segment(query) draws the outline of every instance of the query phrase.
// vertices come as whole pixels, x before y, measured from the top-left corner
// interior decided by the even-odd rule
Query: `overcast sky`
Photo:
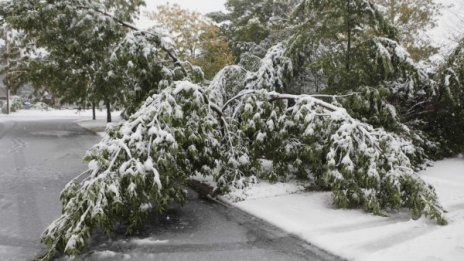
[[[224,6],[225,0],[146,0],[147,7],[153,9],[154,9],[156,5],[159,5],[169,3],[173,4],[175,3],[179,5],[184,8],[194,10],[202,13],[206,13],[214,11],[224,10]]]
[[[146,0],[146,6],[143,10],[155,10],[157,5],[163,5],[168,3],[173,4],[178,4],[183,8],[193,10],[205,14],[210,12],[219,11],[224,11],[225,9],[224,4],[227,0]],[[151,24],[148,19],[142,17],[137,24],[141,27],[147,27]]]

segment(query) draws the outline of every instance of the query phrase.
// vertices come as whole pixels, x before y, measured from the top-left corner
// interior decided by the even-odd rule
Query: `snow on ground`
[[[10,120],[19,121],[41,120],[60,119],[81,119],[92,118],[92,110],[80,110],[82,111],[68,109],[64,110],[59,110],[55,109],[49,110],[34,110],[21,110],[14,112],[9,115],[4,114],[0,114],[0,121],[6,121]],[[101,118],[106,117],[106,111],[101,111],[97,110],[96,112],[97,118]],[[112,113],[115,115],[118,113],[114,112]]]
[[[239,202],[245,200],[257,199],[262,198],[293,194],[300,193],[306,190],[306,187],[304,183],[296,181],[290,181],[286,183],[278,182],[271,185],[269,182],[264,181],[260,181],[257,183],[246,187],[242,189],[230,188],[231,192],[221,197],[221,199],[230,202]],[[195,180],[208,185],[212,187],[218,187],[212,176],[207,176],[197,175],[191,178]]]
[[[35,121],[59,119],[64,119],[75,120],[76,123],[82,127],[98,134],[102,136],[105,129],[107,125],[106,120],[106,111],[102,110],[103,111],[97,110],[96,113],[96,120],[92,120],[92,110],[61,110],[53,109],[51,110],[22,110],[14,112],[9,115],[4,114],[0,114],[0,122],[15,121]],[[118,122],[121,120],[120,113],[121,112],[116,111],[112,112],[112,122]]]
[[[131,241],[130,242],[135,245],[144,246],[153,246],[161,244],[165,244],[169,243],[169,240],[159,240],[151,238],[143,238],[141,239],[131,239]]]
[[[77,124],[83,128],[91,131],[102,137],[104,136],[106,127],[109,124],[106,122],[106,118],[103,118],[95,120],[88,119],[80,120],[76,121]],[[121,120],[121,116],[112,116],[113,123],[109,123],[112,124],[118,122]]]
[[[274,191],[273,185],[264,183],[251,189],[247,193],[252,196],[244,201],[234,203],[229,200],[233,205],[247,212],[271,223],[314,244],[335,254],[351,260],[405,260],[412,261],[439,260],[454,261],[463,260],[464,254],[464,157],[436,162],[435,166],[421,173],[424,179],[435,187],[443,205],[448,212],[449,226],[440,226],[424,218],[417,221],[411,220],[408,213],[402,212],[389,217],[381,217],[366,213],[360,210],[346,210],[334,209],[331,205],[330,193],[324,192],[302,192],[295,194],[282,194],[282,187],[279,183]],[[298,190],[295,184],[294,191]],[[292,191],[288,186],[287,190]]]
[[[299,193],[304,192],[305,188],[304,184],[296,182],[282,183],[278,182],[272,185],[266,182],[261,182],[249,187],[242,189],[232,189],[232,191],[223,197],[225,199],[231,202],[237,202],[245,200],[255,199],[269,197],[271,194],[273,197],[278,196]]]

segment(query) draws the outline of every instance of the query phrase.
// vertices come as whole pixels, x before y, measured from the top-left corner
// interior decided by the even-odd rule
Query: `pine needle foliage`
[[[210,101],[208,91],[190,82],[174,82],[171,86],[147,100],[140,110],[123,123],[108,129],[105,138],[87,153],[86,158],[89,162],[88,176],[82,180],[76,179],[70,182],[62,192],[63,214],[49,226],[42,236],[42,240],[49,248],[45,260],[62,251],[68,255],[77,255],[83,251],[93,231],[99,229],[110,234],[117,226],[124,224],[130,234],[142,225],[150,211],[164,212],[170,203],[174,202],[182,204],[187,196],[184,187],[187,179],[193,175],[212,175],[218,183],[218,190],[225,192],[232,186],[241,188],[259,178],[273,181],[295,175],[303,179],[313,179],[320,185],[332,191],[333,205],[342,208],[362,208],[369,212],[383,215],[402,208],[409,208],[414,219],[425,215],[441,224],[447,224],[433,188],[427,185],[415,174],[409,157],[416,152],[410,140],[363,123],[353,118],[343,109],[310,96],[285,95],[266,91],[246,91],[225,103],[223,109]],[[268,172],[262,167],[261,160],[272,160],[277,167],[274,172]],[[287,100],[293,100],[295,104],[289,107]],[[233,104],[233,110],[226,109]]]
[[[109,234],[122,224],[129,234],[139,228],[147,219],[149,211],[164,212],[172,202],[183,204],[186,198],[185,186],[187,178],[198,173],[210,176],[215,166],[215,160],[220,143],[220,133],[219,122],[211,113],[208,100],[199,87],[189,82],[177,82],[175,85],[148,99],[139,111],[130,117],[127,121],[108,129],[106,135],[101,142],[88,151],[86,158],[89,163],[89,170],[84,174],[85,178],[78,177],[70,182],[61,194],[63,209],[62,215],[48,227],[42,236],[42,242],[49,246],[49,251],[43,258],[48,260],[58,253],[64,253],[71,256],[77,255],[83,251],[93,231],[98,229]]]
[[[441,145],[453,141],[449,132],[444,132],[450,117],[439,119],[426,111],[452,112],[462,116],[462,51],[458,49],[434,81],[429,74],[417,67],[397,41],[395,31],[371,2],[364,0],[307,0],[299,2],[292,16],[291,37],[270,46],[259,46],[271,33],[271,25],[262,35],[254,35],[255,25],[264,26],[259,19],[244,16],[243,39],[232,39],[237,42],[247,42],[264,52],[242,52],[240,65],[227,66],[218,73],[207,87],[203,86],[204,75],[201,69],[187,62],[181,62],[162,40],[159,33],[141,31],[123,22],[129,19],[139,1],[61,1],[35,2],[20,0],[0,4],[0,14],[8,14],[8,19],[49,51],[53,61],[41,67],[46,73],[65,65],[81,82],[91,81],[93,87],[125,87],[111,93],[126,107],[128,119],[107,129],[105,138],[86,153],[88,170],[68,184],[61,194],[62,214],[43,233],[42,240],[49,248],[43,259],[48,260],[60,254],[75,256],[83,252],[95,231],[102,231],[110,235],[122,227],[130,234],[138,230],[146,221],[150,212],[164,213],[171,203],[183,204],[186,199],[185,184],[194,175],[212,176],[217,184],[217,191],[225,193],[234,188],[243,188],[257,180],[282,181],[297,179],[313,182],[332,193],[332,203],[339,208],[361,208],[370,213],[385,215],[407,208],[415,220],[425,215],[443,226],[447,222],[435,191],[415,174],[415,169],[427,160],[435,148],[441,156]],[[326,89],[323,94],[305,95],[285,94],[292,88],[300,69],[321,77]],[[229,1],[229,6],[246,7],[245,1]],[[443,123],[436,129],[423,127],[434,121]],[[446,142],[429,138],[439,131]],[[264,1],[266,5],[254,5],[257,9],[272,7],[271,1]],[[72,35],[84,35],[85,46]],[[42,19],[36,14],[45,14],[53,20]],[[129,107],[124,99],[138,101]],[[69,75],[62,73],[53,83]],[[14,14],[26,14],[31,11],[29,15],[18,18]],[[35,18],[44,23],[37,26]],[[275,15],[285,20],[288,16]],[[70,25],[72,30],[65,32]]]

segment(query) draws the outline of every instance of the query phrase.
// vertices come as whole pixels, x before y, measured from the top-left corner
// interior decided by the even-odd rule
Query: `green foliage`
[[[350,116],[363,122],[371,125],[376,128],[383,128],[389,132],[395,133],[410,140],[414,145],[415,149],[415,153],[408,156],[415,169],[421,169],[429,159],[438,159],[441,157],[437,155],[437,149],[439,145],[438,140],[434,139],[426,132],[419,128],[414,128],[411,123],[404,123],[404,118],[399,114],[402,107],[391,105],[399,100],[400,95],[393,95],[389,89],[384,87],[377,88],[362,87],[356,92],[341,96],[330,96],[331,102],[335,105],[345,108]],[[411,101],[405,100],[401,101],[407,105]]]
[[[3,84],[10,90],[14,92],[18,90],[25,82],[24,81],[25,71],[24,64],[27,60],[27,54],[21,54],[27,51],[24,45],[23,41],[24,35],[23,33],[13,29],[8,23],[3,23],[0,29],[0,33],[5,43],[0,47],[0,57],[1,63],[0,70],[0,74],[4,75]]]
[[[434,189],[421,180],[413,171],[428,159],[444,155],[444,147],[450,152],[462,151],[463,138],[455,133],[462,127],[464,93],[459,79],[464,79],[462,52],[459,48],[440,71],[435,83],[429,74],[417,67],[396,40],[396,32],[371,2],[363,0],[343,0],[268,1],[230,0],[227,7],[233,12],[216,16],[232,22],[223,28],[232,41],[241,60],[239,65],[226,67],[216,75],[208,88],[199,87],[205,77],[201,69],[193,63],[179,61],[157,33],[134,30],[128,33],[129,27],[120,21],[129,21],[139,1],[35,1],[19,0],[1,2],[0,12],[13,26],[26,33],[26,40],[33,41],[49,53],[27,64],[28,78],[40,85],[49,85],[61,95],[70,99],[112,99],[126,108],[128,120],[108,130],[104,139],[88,152],[89,170],[68,184],[61,196],[64,213],[43,233],[42,240],[50,248],[44,259],[49,259],[58,254],[77,255],[83,251],[93,231],[100,230],[110,234],[121,225],[130,233],[136,231],[145,221],[150,211],[164,212],[170,203],[183,203],[186,197],[184,187],[187,179],[193,175],[210,175],[218,183],[218,192],[227,192],[234,187],[243,188],[259,179],[274,181],[293,179],[309,180],[332,192],[333,205],[342,208],[362,208],[371,213],[382,215],[405,208],[409,209],[414,220],[424,215],[442,224],[447,223]],[[325,84],[325,94],[309,95],[277,94],[294,91],[293,86],[299,79]],[[297,7],[288,22],[290,9],[298,3]],[[288,42],[282,35],[290,35]],[[139,104],[149,96],[143,106]]]
[[[245,84],[248,75],[246,70],[243,67],[236,65],[224,67],[213,79],[209,87],[211,91],[216,93],[217,95],[214,96],[214,102],[221,104],[225,102],[233,97],[245,88]]]
[[[297,72],[309,75],[309,79],[326,84],[322,88],[324,93],[346,95],[344,99],[337,99],[338,103],[349,111],[349,114],[358,119],[378,127],[382,127],[398,134],[408,136],[422,152],[413,160],[416,165],[422,163],[428,158],[435,159],[444,156],[439,147],[441,140],[425,126],[432,121],[424,117],[425,106],[434,104],[439,87],[425,70],[417,67],[406,50],[396,41],[395,31],[373,4],[367,1],[303,1],[294,12],[295,21],[298,26],[298,31],[290,40],[286,53],[291,56]]]
[[[261,64],[257,72],[254,73],[249,76],[246,81],[246,89],[264,89],[272,91],[282,92],[286,92],[288,88],[289,82],[293,75],[293,65],[291,59],[284,55],[285,53],[285,45],[281,43],[270,48],[264,58],[262,59]]]
[[[175,83],[152,97],[127,121],[107,130],[107,134],[103,140],[88,152],[86,158],[89,162],[88,177],[80,181],[78,177],[69,184],[62,193],[63,213],[43,234],[42,240],[50,248],[45,259],[62,252],[68,255],[77,255],[85,249],[86,243],[95,229],[99,229],[109,234],[120,224],[124,224],[130,234],[142,225],[150,211],[163,212],[171,202],[184,203],[186,179],[194,175],[206,175],[213,176],[218,185],[218,192],[227,192],[231,187],[242,188],[253,182],[258,178],[273,181],[293,178],[314,181],[321,187],[331,190],[334,205],[341,208],[362,208],[369,212],[382,215],[407,207],[414,219],[424,215],[436,220],[440,224],[447,224],[433,188],[425,184],[414,172],[414,159],[421,153],[407,136],[400,136],[352,118],[344,109],[310,96],[285,95],[263,90],[246,90],[224,104],[222,109],[210,100],[223,101],[224,97],[216,97],[223,94],[211,89],[207,91],[197,85],[185,81]],[[382,90],[369,94],[380,100],[388,92]],[[270,161],[275,168],[268,167]]]
[[[211,175],[216,180],[219,192],[227,192],[231,187],[242,188],[259,179],[274,181],[295,178],[313,181],[322,187],[331,190],[334,205],[341,208],[362,208],[369,212],[384,215],[394,210],[409,208],[413,218],[428,216],[441,224],[447,223],[433,188],[429,187],[414,173],[415,159],[421,156],[423,151],[416,148],[408,135],[399,136],[355,119],[342,108],[310,96],[283,95],[263,90],[246,90],[227,102],[222,103],[227,93],[216,92],[213,88],[208,93],[200,87],[189,82],[175,82],[157,94],[153,95],[129,120],[107,130],[107,134],[103,140],[88,152],[86,158],[89,162],[88,177],[82,180],[78,177],[67,185],[61,196],[64,213],[43,233],[42,240],[49,248],[46,259],[63,252],[68,255],[77,255],[82,252],[95,229],[111,234],[117,226],[124,225],[129,233],[137,230],[147,218],[149,211],[163,212],[171,202],[183,203],[186,197],[184,187],[187,179],[193,175]],[[364,94],[377,102],[377,107],[381,112],[390,93],[385,89],[366,90]],[[379,113],[374,113],[366,120],[381,125],[388,121],[394,122],[396,115],[392,112],[382,118],[375,118]],[[364,114],[362,110],[373,110],[370,103],[365,105],[359,104],[352,114]],[[339,102],[355,104],[361,102],[356,95]],[[209,100],[217,101],[224,105],[223,109]]]
[[[371,2],[364,0],[355,0],[347,1],[337,0],[333,1],[317,0],[307,0],[301,2],[293,12],[293,22],[296,26],[296,31],[290,40],[287,53],[293,60],[296,68],[307,67],[314,75],[321,70],[327,80],[327,87],[337,91],[353,90],[362,85],[372,85],[366,81],[368,76],[367,72],[361,67],[362,63],[369,63],[369,42],[378,37],[383,37],[395,39],[395,30],[384,20],[383,16]],[[378,81],[383,79],[375,79]]]
[[[246,70],[252,72],[257,72],[261,66],[262,65],[261,60],[258,56],[249,53],[245,53],[241,55],[239,65],[242,67]]]
[[[273,34],[281,31],[288,30],[288,19],[292,9],[296,6],[299,0],[235,0],[229,0],[225,3],[228,13],[215,13],[208,15],[217,22],[222,22],[229,21],[223,24],[222,29],[223,32],[231,42],[234,53],[237,57],[246,52],[251,50],[264,41],[272,38]],[[273,41],[271,45],[276,44]]]
[[[386,132],[382,129],[376,129],[351,117],[345,110],[309,96],[281,95],[264,91],[257,91],[252,93],[244,94],[233,107],[237,119],[232,119],[237,126],[238,140],[242,142],[242,146],[247,147],[253,166],[258,166],[262,160],[270,160],[275,165],[274,170],[260,174],[258,178],[267,179],[272,181],[294,177],[313,180],[319,185],[332,191],[332,197],[334,205],[341,208],[356,208],[361,207],[370,212],[383,215],[392,210],[408,208],[415,219],[423,215],[431,217],[441,224],[447,223],[433,188],[427,186],[414,172],[413,160],[420,153],[409,138]],[[295,103],[292,107],[282,100],[291,100]],[[252,171],[249,175],[256,175],[256,170]]]
[[[185,185],[186,179],[195,174],[210,175],[215,167],[220,143],[219,121],[210,114],[208,100],[199,87],[187,82],[178,82],[174,85],[148,99],[142,108],[125,122],[108,130],[104,139],[87,153],[86,158],[89,164],[88,176],[81,181],[79,177],[69,183],[61,194],[63,209],[62,216],[49,226],[42,236],[42,241],[50,248],[44,259],[48,259],[61,252],[74,257],[83,251],[93,231],[98,229],[110,234],[120,224],[124,225],[128,233],[135,231],[144,223],[150,211],[164,212],[172,202],[183,204],[186,197]]]
[[[126,96],[120,95],[122,91],[134,86],[126,85],[129,81],[119,81],[110,76],[114,74],[111,56],[112,52],[125,37],[127,33],[127,26],[123,23],[130,22],[134,13],[143,2],[139,0],[123,1],[94,1],[84,0],[72,1],[68,0],[54,1],[36,1],[16,0],[14,1],[3,1],[0,6],[0,15],[14,28],[25,33],[24,43],[29,44],[40,50],[43,54],[29,61],[24,68],[27,72],[25,79],[32,81],[37,88],[46,87],[52,93],[70,102],[85,102],[90,101],[94,103],[101,101],[112,103],[120,102],[124,104]],[[152,70],[150,72],[153,76],[144,75],[145,79],[131,79],[138,82],[138,88],[146,92],[143,98],[131,99],[138,102],[137,107],[147,96],[148,90],[153,87],[139,82],[161,77]],[[132,72],[128,74],[133,77],[143,77]],[[56,73],[49,73],[59,67]],[[134,61],[141,58],[133,57]],[[118,65],[122,61],[115,61]],[[128,49],[133,47],[125,45]]]
[[[105,77],[105,81],[119,87],[119,96],[116,101],[124,110],[123,115],[127,118],[137,110],[150,95],[161,92],[162,87],[159,83],[163,80],[167,80],[169,83],[172,82],[172,74],[173,66],[170,68],[160,62],[164,59],[165,54],[161,49],[156,46],[161,46],[161,40],[157,34],[148,35],[138,32],[130,32],[118,44],[112,52],[108,64],[108,72]]]
[[[443,5],[433,0],[423,0],[419,1],[403,0],[373,0],[374,3],[381,5],[384,14],[389,22],[395,27],[398,32],[398,37],[403,46],[407,49],[411,56],[415,61],[424,60],[437,53],[438,49],[430,44],[430,40],[423,36],[425,32],[436,26],[436,18],[440,11]]]
[[[464,152],[464,121],[464,88],[462,80],[464,77],[464,40],[461,40],[458,46],[450,55],[445,63],[441,67],[436,77],[440,87],[437,91],[432,102],[421,105],[425,113],[424,117],[427,124],[424,128],[442,141],[442,149],[446,155],[451,155]]]

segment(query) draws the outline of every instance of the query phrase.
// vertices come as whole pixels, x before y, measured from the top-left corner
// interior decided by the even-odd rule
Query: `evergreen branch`
[[[97,8],[88,7],[84,6],[78,6],[78,8],[90,11],[93,11],[98,14],[102,15],[111,19],[122,26],[139,33],[144,36],[152,36],[159,37],[159,35],[152,33],[148,31],[142,30],[133,25],[118,18],[113,15],[101,10]],[[178,65],[186,76],[189,76],[189,74],[186,70],[182,63],[172,51],[167,48],[161,43],[157,43],[160,48],[171,58],[176,65]]]

